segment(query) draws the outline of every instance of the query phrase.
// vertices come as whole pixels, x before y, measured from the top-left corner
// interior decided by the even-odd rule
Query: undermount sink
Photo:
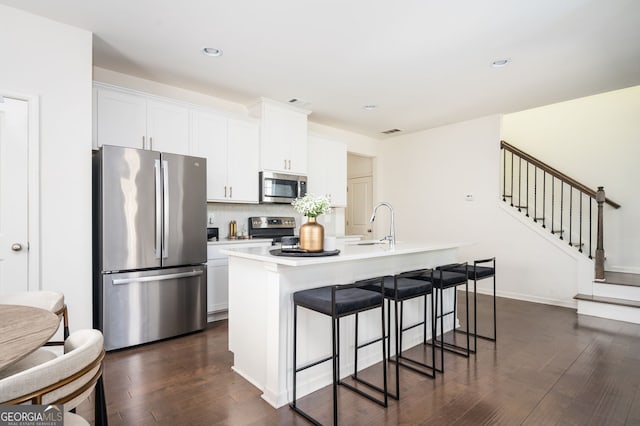
[[[386,244],[389,242],[387,241],[376,241],[366,240],[368,241],[363,241],[357,242],[357,245],[373,245],[382,244]]]

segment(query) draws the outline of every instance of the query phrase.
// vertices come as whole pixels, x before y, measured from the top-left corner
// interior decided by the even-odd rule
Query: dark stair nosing
[[[566,231],[562,230],[553,230],[550,232],[554,234],[559,233],[563,233]]]
[[[640,301],[638,301],[623,299],[607,297],[582,294],[577,294],[574,299],[578,300],[615,305],[636,308],[640,308]]]
[[[605,281],[600,281],[597,283],[606,284],[627,286],[640,287],[640,274],[626,273],[607,271],[605,271]]]

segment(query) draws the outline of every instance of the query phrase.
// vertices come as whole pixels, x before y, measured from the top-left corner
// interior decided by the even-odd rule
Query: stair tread
[[[573,299],[580,300],[617,305],[622,306],[633,307],[640,308],[640,301],[638,301],[623,299],[607,297],[590,295],[582,294],[577,294]]]
[[[605,281],[601,284],[611,284],[629,286],[640,287],[640,274],[626,273],[607,271],[605,271]]]

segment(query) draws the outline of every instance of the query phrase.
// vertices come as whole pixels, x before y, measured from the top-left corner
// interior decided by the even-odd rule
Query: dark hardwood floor
[[[477,354],[469,359],[446,353],[445,372],[433,380],[401,369],[401,400],[391,402],[386,409],[362,398],[343,388],[339,389],[340,422],[345,425],[475,425],[479,424],[530,425],[640,425],[640,325],[576,315],[572,309],[498,298],[498,343],[478,340]],[[222,321],[210,325],[206,331],[170,340],[107,354],[104,375],[110,425],[307,425],[287,407],[275,410],[260,398],[261,392],[231,370],[232,355],[227,349],[227,323]],[[331,423],[331,389],[327,387],[302,399],[300,404],[323,422]],[[489,327],[489,297],[480,295],[479,325]],[[77,411],[87,419],[92,419],[92,403],[86,402]],[[420,356],[422,346],[412,351]]]

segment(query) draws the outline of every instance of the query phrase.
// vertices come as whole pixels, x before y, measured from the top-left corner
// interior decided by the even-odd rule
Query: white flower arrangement
[[[292,203],[295,210],[299,213],[310,218],[314,218],[322,214],[326,214],[330,211],[329,198],[321,196],[316,196],[312,194],[307,194],[302,198],[296,198]]]

